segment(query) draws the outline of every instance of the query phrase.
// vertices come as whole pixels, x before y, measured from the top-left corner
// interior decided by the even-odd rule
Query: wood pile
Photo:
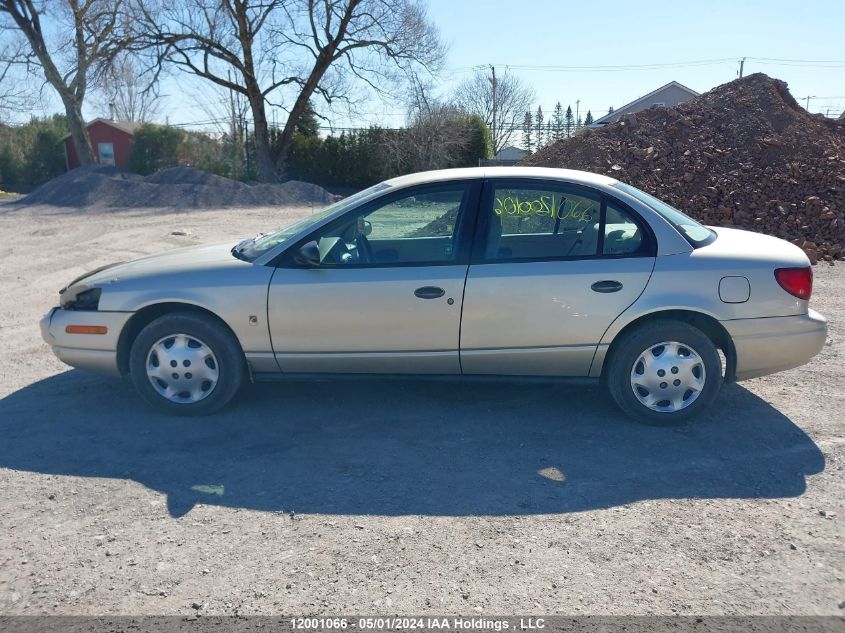
[[[606,174],[647,191],[706,224],[744,228],[780,237],[801,246],[812,261],[841,259],[845,253],[845,122],[809,114],[793,99],[785,83],[759,73],[722,85],[675,108],[653,107],[597,129],[587,129],[573,137],[555,142],[522,161],[524,165],[571,168]]]

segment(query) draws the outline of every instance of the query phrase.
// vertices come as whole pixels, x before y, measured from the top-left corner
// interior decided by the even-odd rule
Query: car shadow
[[[600,388],[556,384],[392,381],[312,381],[248,386],[226,411],[209,418],[178,418],[154,413],[138,400],[127,382],[72,370],[29,385],[0,400],[0,467],[47,474],[130,479],[166,494],[171,516],[182,516],[198,503],[268,511],[307,513],[393,515],[499,515],[563,513],[605,508],[642,500],[676,498],[769,498],[798,496],[806,490],[805,476],[823,471],[825,460],[817,445],[787,417],[741,386],[726,386],[712,410],[680,429],[641,426],[623,417]]]

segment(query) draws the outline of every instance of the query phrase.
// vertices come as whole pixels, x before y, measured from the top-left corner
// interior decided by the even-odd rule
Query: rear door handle
[[[597,281],[591,285],[591,289],[596,292],[603,293],[609,293],[616,292],[622,289],[623,285],[621,282],[613,280],[605,280],[601,281]]]
[[[445,295],[445,291],[443,288],[432,286],[426,286],[418,288],[414,292],[415,296],[422,299],[432,299],[439,298]]]

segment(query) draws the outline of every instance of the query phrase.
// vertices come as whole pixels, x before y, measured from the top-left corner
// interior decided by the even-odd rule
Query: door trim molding
[[[458,359],[458,350],[437,350],[431,351],[352,352],[277,352],[276,356],[279,366],[285,368],[285,373],[324,373],[333,374],[337,373],[372,374],[386,373],[407,374],[443,374],[443,360],[453,358]]]
[[[462,370],[465,375],[482,374],[503,375],[586,376],[596,348],[596,344],[579,344],[574,345],[547,347],[529,347],[489,349],[462,349],[460,354]],[[572,373],[571,367],[583,367],[585,372]]]

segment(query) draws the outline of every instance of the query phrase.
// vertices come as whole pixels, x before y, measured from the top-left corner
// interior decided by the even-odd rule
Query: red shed
[[[98,118],[88,123],[87,128],[97,162],[102,165],[113,165],[124,170],[127,166],[128,157],[134,134],[141,123],[126,121],[118,121]],[[68,170],[81,166],[70,134],[64,138]]]

